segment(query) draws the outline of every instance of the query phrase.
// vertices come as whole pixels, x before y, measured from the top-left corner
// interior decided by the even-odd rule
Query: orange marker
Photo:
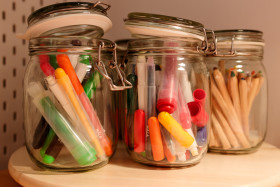
[[[159,123],[156,117],[150,117],[148,121],[148,125],[150,134],[150,137],[152,149],[153,157],[155,161],[159,161],[164,159],[164,153],[162,141],[160,129]]]
[[[169,149],[166,141],[164,137],[162,137],[162,140],[164,153],[169,163],[170,162],[174,162],[176,160],[176,156],[172,154],[172,153]]]
[[[84,91],[84,90],[77,76],[68,56],[65,54],[60,54],[56,56],[56,57],[58,64],[66,73],[68,76],[73,86],[75,91],[79,98],[93,125],[97,133],[104,150],[105,150],[107,156],[111,156],[113,152],[111,143],[109,139],[106,135],[104,130],[102,126],[94,109],[93,109],[92,105]]]

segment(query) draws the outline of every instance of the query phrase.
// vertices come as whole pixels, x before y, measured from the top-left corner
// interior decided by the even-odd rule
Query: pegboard
[[[11,154],[18,148],[24,144],[23,108],[23,80],[25,69],[29,59],[28,52],[28,41],[20,40],[15,37],[15,33],[23,33],[27,27],[27,19],[29,15],[40,7],[56,3],[67,2],[71,1],[59,0],[16,0],[12,1],[0,0],[0,75],[0,169],[6,169],[8,164],[8,160]]]

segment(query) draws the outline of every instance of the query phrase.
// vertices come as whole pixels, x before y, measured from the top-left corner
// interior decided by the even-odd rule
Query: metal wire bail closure
[[[104,42],[100,42],[98,46],[98,58],[97,62],[92,65],[97,68],[98,72],[106,79],[111,91],[119,91],[132,88],[132,84],[127,80],[126,80],[124,72],[121,70],[117,64],[117,58],[116,45],[114,42],[113,47],[113,59],[112,63],[113,65],[112,69],[115,69],[117,72],[119,78],[120,78],[122,85],[123,86],[118,86],[113,83],[113,81],[110,76],[109,76],[105,66],[101,59],[101,53],[104,46]]]
[[[210,30],[203,28],[204,38],[205,38],[202,42],[202,46],[197,48],[198,51],[207,55],[215,54],[217,50],[217,43],[214,31],[212,30]],[[207,36],[207,32],[211,32],[211,35],[213,42],[210,43]]]
[[[237,55],[237,52],[234,48],[235,35],[233,35],[231,39],[231,48],[229,52],[228,53],[230,54],[218,54],[217,38],[215,38],[214,42],[216,46],[216,49],[214,53],[213,54],[214,56],[221,57],[232,57]]]
[[[96,1],[98,2],[95,2],[91,8],[94,8],[98,5],[102,5],[106,6],[105,11],[107,11],[112,7],[108,4],[104,3],[100,1]]]

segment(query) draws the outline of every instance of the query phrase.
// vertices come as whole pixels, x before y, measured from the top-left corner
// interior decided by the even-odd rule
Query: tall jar
[[[213,152],[238,154],[241,153],[248,153],[256,151],[261,145],[265,138],[267,127],[267,82],[265,69],[262,62],[264,48],[263,33],[255,30],[220,30],[215,32],[217,49],[215,53],[206,58],[207,65],[211,74],[212,115],[211,136],[209,150]]]
[[[198,163],[207,151],[210,110],[208,72],[204,60],[204,53],[199,50],[203,45],[203,32],[202,25],[186,20],[159,15],[140,13],[131,13],[126,21],[126,28],[138,36],[143,37],[140,39],[133,39],[128,42],[127,63],[125,70],[128,79],[132,84],[134,88],[126,90],[126,109],[127,113],[125,123],[123,127],[123,137],[129,153],[132,159],[138,162],[149,165],[169,167],[184,166],[190,166]],[[147,34],[134,29],[137,27],[141,29],[144,27],[153,29],[157,29],[154,20],[163,19],[162,21],[172,26],[173,20],[180,21],[181,26],[189,29],[194,26],[193,32],[196,34],[185,33],[187,37],[152,37],[148,38]]]
[[[38,166],[47,169],[59,171],[79,171],[97,168],[106,164],[115,151],[118,138],[116,103],[114,93],[126,89],[129,82],[124,77],[117,65],[116,46],[113,42],[100,38],[111,25],[106,16],[107,7],[105,8],[99,4],[85,3],[63,3],[45,7],[34,12],[29,18],[29,26],[26,32],[22,37],[29,39],[30,60],[27,67],[24,79],[24,121],[26,137],[26,147],[30,157]],[[71,18],[77,18],[72,24],[78,24],[78,20],[86,16],[92,19],[85,25],[72,25],[70,21],[67,26],[59,24],[62,18],[65,22]],[[51,24],[58,24],[50,30],[44,27]]]

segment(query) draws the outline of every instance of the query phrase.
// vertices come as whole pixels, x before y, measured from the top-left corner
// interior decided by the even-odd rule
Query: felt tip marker
[[[193,145],[194,139],[189,133],[185,131],[179,123],[167,112],[162,112],[158,115],[158,119],[159,121],[172,136],[180,143],[183,147],[188,148]]]

